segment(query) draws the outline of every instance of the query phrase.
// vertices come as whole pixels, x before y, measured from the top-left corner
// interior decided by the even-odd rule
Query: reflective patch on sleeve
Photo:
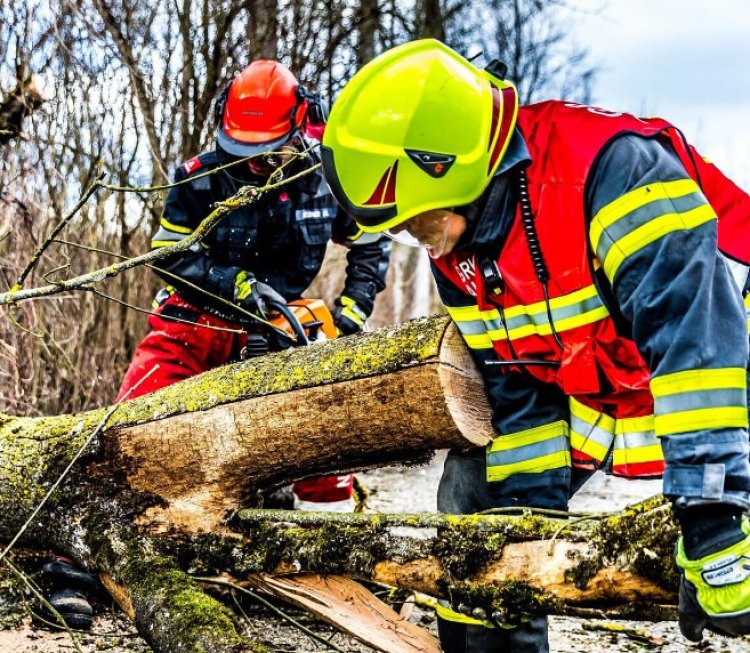
[[[747,381],[746,370],[742,368],[717,368],[709,369],[688,370],[654,377],[651,381],[651,390],[654,397],[654,430],[657,437],[708,429],[731,428],[748,428],[748,417],[746,387]]]
[[[513,433],[498,436],[487,446],[486,457],[486,470],[488,483],[502,481],[512,475],[522,473],[539,473],[564,467],[570,467],[571,463],[569,447],[569,426],[564,419],[555,422]]]
[[[602,208],[592,220],[589,236],[597,258],[601,261],[607,277],[612,281],[625,260],[645,247],[672,232],[693,229],[716,218],[716,214],[693,179],[681,179],[673,181],[650,183],[630,191]]]

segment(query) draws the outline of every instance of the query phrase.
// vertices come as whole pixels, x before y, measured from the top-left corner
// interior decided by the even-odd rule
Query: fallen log
[[[0,539],[9,540],[22,530],[22,543],[65,551],[104,574],[107,586],[155,650],[263,651],[264,647],[243,637],[235,616],[192,582],[182,569],[207,567],[239,577],[266,572],[278,574],[304,570],[371,579],[500,610],[563,613],[592,606],[622,610],[636,602],[634,614],[649,616],[657,603],[674,601],[674,574],[670,556],[676,533],[666,510],[652,505],[635,511],[637,520],[615,517],[605,529],[536,516],[481,518],[424,517],[438,531],[426,539],[403,537],[384,525],[389,519],[374,515],[367,524],[338,523],[333,515],[322,525],[291,525],[292,515],[275,514],[261,524],[250,513],[235,512],[259,490],[308,476],[425,459],[435,449],[484,445],[492,434],[482,382],[457,331],[445,316],[415,321],[376,332],[284,352],[222,368],[111,409],[37,419],[0,416]],[[80,449],[84,455],[73,465],[63,486],[48,497],[44,496]],[[27,518],[41,502],[45,504],[33,520]]]

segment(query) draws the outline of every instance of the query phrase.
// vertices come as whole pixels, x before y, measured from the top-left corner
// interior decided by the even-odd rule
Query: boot
[[[78,630],[88,630],[91,626],[94,614],[89,597],[99,591],[101,586],[97,575],[85,571],[79,567],[71,560],[61,556],[54,555],[42,568],[42,578],[48,581],[52,588],[48,601],[53,608],[57,611],[69,627]]]

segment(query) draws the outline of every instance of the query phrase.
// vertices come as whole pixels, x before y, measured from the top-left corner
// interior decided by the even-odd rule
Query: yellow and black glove
[[[234,291],[234,300],[239,306],[248,311],[265,319],[266,312],[268,303],[272,303],[286,305],[285,299],[269,285],[259,281],[250,272],[244,271],[240,271],[235,278]]]
[[[333,313],[334,323],[336,327],[338,336],[350,335],[364,330],[366,322],[368,316],[362,308],[357,305],[356,301],[342,294],[335,302],[335,307]]]
[[[705,535],[704,542],[709,539],[708,546],[703,545],[697,557],[688,557],[685,540],[689,537],[685,523],[681,520],[684,536],[680,538],[677,549],[676,562],[681,572],[678,613],[680,630],[685,637],[692,641],[701,641],[704,628],[726,635],[735,637],[750,634],[750,525],[747,518],[736,516],[734,525],[728,528],[710,528],[711,533]]]

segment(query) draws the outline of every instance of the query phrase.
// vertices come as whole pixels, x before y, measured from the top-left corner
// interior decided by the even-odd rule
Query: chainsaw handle
[[[267,299],[265,302],[267,307],[280,313],[286,320],[295,333],[297,346],[305,346],[310,344],[309,340],[303,326],[293,312],[289,308],[287,304]]]

